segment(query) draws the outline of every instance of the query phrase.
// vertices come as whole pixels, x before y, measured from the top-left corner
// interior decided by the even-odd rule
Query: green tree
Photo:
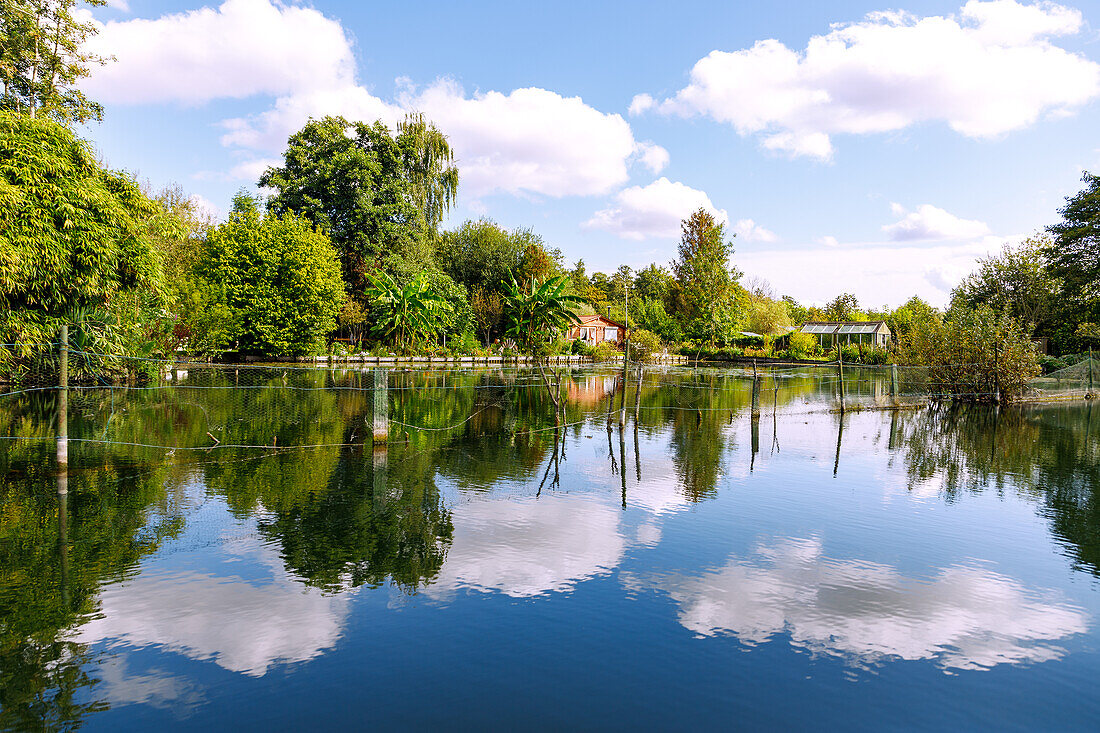
[[[503,306],[506,323],[506,335],[522,348],[532,353],[539,354],[551,340],[567,329],[575,320],[574,310],[584,303],[580,297],[570,292],[568,276],[560,275],[541,280],[534,280],[522,286],[513,278],[507,283]]]
[[[842,293],[827,304],[823,310],[827,320],[836,321],[847,321],[858,320],[860,316],[858,299],[852,293]]]
[[[1050,237],[1037,235],[1024,240],[1017,246],[1005,245],[999,254],[979,259],[977,271],[966,277],[952,293],[952,303],[962,307],[973,308],[985,303],[996,312],[1007,314],[1032,331],[1047,332],[1053,324],[1060,295],[1060,283],[1045,266],[1044,253],[1053,246]]]
[[[106,333],[116,320],[104,315],[129,294],[140,292],[148,295],[155,309],[162,296],[162,267],[152,236],[172,222],[158,217],[159,209],[129,177],[99,167],[89,146],[51,118],[33,118],[0,111],[0,343],[21,345],[0,348],[0,364],[28,363],[49,350],[63,318],[72,320],[77,312],[97,312],[102,316],[81,321],[105,340],[99,345],[115,354],[125,353],[126,344],[120,332]]]
[[[910,300],[887,315],[884,319],[894,338],[899,340],[906,336],[916,326],[934,321],[942,324],[943,315],[940,311],[917,296],[913,296]]]
[[[442,219],[455,203],[459,182],[458,169],[453,165],[454,155],[446,136],[421,114],[407,114],[405,121],[397,125],[397,141],[404,155],[405,171],[410,183],[414,203],[421,209],[431,234],[435,235]]]
[[[731,267],[730,260],[733,253],[732,243],[725,239],[724,227],[703,207],[682,222],[682,235],[677,258],[672,265],[677,284],[680,309],[686,321],[695,322],[691,330],[713,342],[731,330],[737,318],[736,284],[741,272]]]
[[[649,266],[637,272],[634,278],[634,291],[639,297],[666,302],[673,290],[676,280],[666,268],[651,263]]]
[[[1054,238],[1047,248],[1050,273],[1064,283],[1066,295],[1076,301],[1093,301],[1100,297],[1100,176],[1085,172],[1082,177],[1085,188],[1073,196],[1066,199],[1066,205],[1058,211],[1063,221],[1046,229]]]
[[[910,371],[906,378],[916,382],[925,381],[916,388],[971,401],[988,401],[999,397],[1010,400],[1024,395],[1029,381],[1040,373],[1038,359],[1026,329],[1007,314],[995,312],[985,304],[975,309],[958,308],[950,311],[944,321],[929,319],[915,322],[912,328],[900,341],[899,350],[900,361],[909,365],[925,367],[924,372]]]
[[[0,108],[34,118],[43,114],[63,123],[102,119],[102,106],[87,98],[79,88],[79,81],[88,75],[90,66],[104,64],[109,60],[82,50],[87,38],[97,32],[95,24],[89,21],[82,22],[73,12],[77,5],[76,0],[4,0],[0,5],[0,83],[3,87]],[[101,6],[106,0],[85,0],[84,5]]]
[[[309,122],[289,139],[283,165],[266,169],[258,184],[276,191],[268,203],[270,211],[277,214],[293,212],[324,230],[331,238],[341,261],[344,278],[353,294],[363,292],[369,272],[380,269],[405,280],[431,263],[430,227],[419,201],[441,208],[447,200],[448,185],[434,185],[424,179],[431,170],[409,170],[407,165],[415,161],[416,144],[399,136],[395,139],[383,123],[350,122],[342,117],[327,117]],[[422,136],[422,131],[409,132],[410,137]],[[438,150],[431,158],[438,163]]]
[[[204,241],[202,250],[193,268],[194,291],[191,297],[192,348],[209,353],[233,350],[249,354],[276,356],[320,353],[326,335],[333,330],[345,296],[335,251],[327,236],[304,219],[290,212],[261,216],[254,201],[242,193],[237,195],[228,221],[215,228]]]

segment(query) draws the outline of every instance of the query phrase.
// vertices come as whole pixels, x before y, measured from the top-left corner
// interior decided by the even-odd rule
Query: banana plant
[[[506,324],[505,335],[513,339],[519,347],[531,352],[536,357],[540,375],[555,407],[555,421],[559,420],[558,414],[562,408],[560,390],[563,373],[559,371],[554,373],[553,385],[546,373],[546,347],[553,338],[569,328],[576,319],[574,309],[583,303],[583,298],[569,292],[570,281],[567,276],[553,276],[543,279],[534,279],[522,286],[518,284],[513,276],[504,286],[503,310]]]
[[[393,342],[399,349],[406,349],[413,345],[430,338],[436,331],[442,315],[450,309],[450,305],[441,295],[434,291],[424,273],[420,273],[402,287],[389,274],[380,271],[367,275],[368,283],[365,294],[377,316],[371,331],[379,338]]]

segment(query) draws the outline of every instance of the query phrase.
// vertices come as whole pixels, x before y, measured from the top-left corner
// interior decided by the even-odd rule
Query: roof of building
[[[889,334],[889,329],[885,322],[881,320],[874,321],[806,321],[799,330],[803,333],[820,334],[874,334],[882,327]]]
[[[623,324],[617,322],[605,316],[597,314],[585,314],[576,317],[578,324],[584,326],[589,325],[597,321],[602,322],[610,326],[621,328],[626,328]]]

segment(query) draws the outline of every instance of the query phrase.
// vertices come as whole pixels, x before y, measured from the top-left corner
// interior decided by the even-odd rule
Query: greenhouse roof
[[[889,334],[889,330],[884,321],[827,322],[808,321],[799,329],[801,333],[820,334],[873,334],[882,331]]]

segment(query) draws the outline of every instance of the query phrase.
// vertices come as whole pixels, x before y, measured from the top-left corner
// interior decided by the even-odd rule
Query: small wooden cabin
[[[823,347],[831,348],[838,343],[860,344],[868,346],[876,346],[880,348],[888,348],[890,344],[891,332],[884,320],[874,321],[835,322],[809,321],[803,324],[799,331],[817,336]]]
[[[596,314],[577,316],[577,319],[567,332],[567,338],[572,340],[579,339],[592,346],[605,341],[617,345],[625,339],[625,326],[606,317]]]

